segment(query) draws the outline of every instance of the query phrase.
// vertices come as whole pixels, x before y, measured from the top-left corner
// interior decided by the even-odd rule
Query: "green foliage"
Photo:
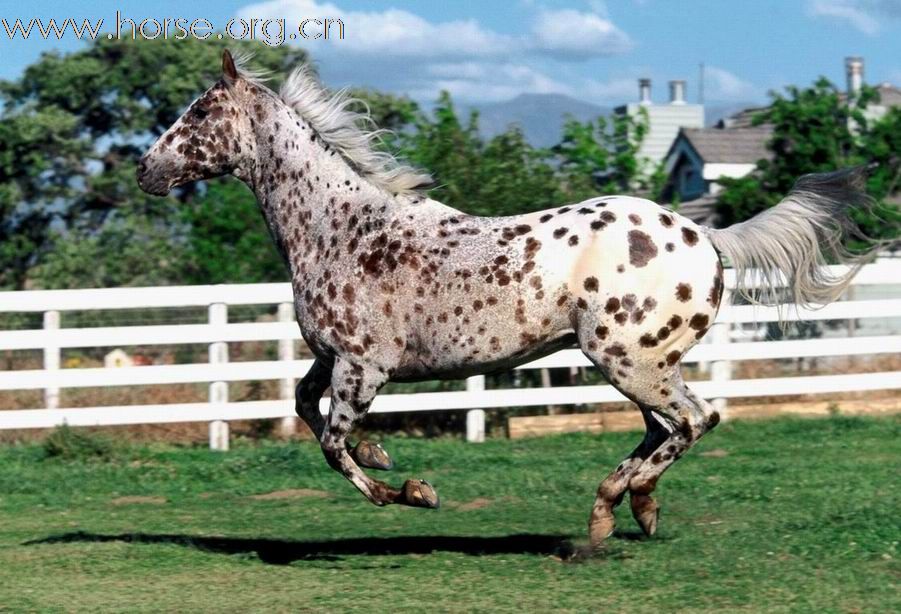
[[[725,189],[718,196],[717,209],[723,226],[743,221],[776,204],[791,188],[796,179],[806,173],[822,172],[864,164],[872,165],[875,169],[868,182],[868,191],[879,203],[872,212],[856,212],[856,219],[866,233],[875,238],[892,238],[898,235],[899,214],[897,206],[886,203],[884,199],[898,193],[901,174],[898,153],[901,142],[901,112],[894,108],[883,118],[875,120],[866,113],[867,106],[878,102],[878,92],[871,88],[864,88],[859,96],[848,101],[835,86],[822,77],[808,88],[788,87],[785,94],[772,93],[773,103],[755,117],[755,124],[769,123],[773,128],[773,134],[767,146],[772,153],[772,159],[759,161],[755,172],[743,178],[719,180]]]
[[[61,237],[74,244],[101,232],[112,219],[117,237],[129,229],[134,231],[168,225],[180,203],[189,202],[198,188],[192,184],[166,198],[151,197],[140,190],[134,179],[137,159],[149,143],[174,122],[188,103],[219,77],[224,40],[109,40],[102,37],[86,48],[66,55],[46,52],[15,81],[0,82],[0,102],[3,108],[0,124],[0,282],[0,288],[22,288],[32,267],[54,250]],[[289,45],[276,48],[228,41],[232,49],[254,49],[255,65],[281,76],[306,53]],[[170,251],[160,250],[146,253],[144,267],[166,269]],[[117,278],[105,277],[112,285],[130,284],[129,275]],[[147,242],[147,238],[135,233],[136,242]],[[90,283],[73,279],[67,285]]]
[[[478,136],[478,116],[473,112],[464,125],[459,118],[449,95],[445,91],[440,97],[431,117],[420,114],[413,129],[402,139],[404,155],[412,162],[430,171],[438,184],[430,193],[431,197],[475,215],[511,215],[558,205],[561,194],[555,172],[548,159],[548,152],[531,147],[517,127],[513,127],[486,142]]]
[[[43,457],[47,459],[59,459],[69,461],[108,461],[113,458],[115,451],[115,445],[108,437],[88,432],[83,429],[73,429],[66,424],[53,430],[44,440],[42,444]]]
[[[144,215],[121,216],[116,214],[95,232],[85,229],[75,229],[63,234],[48,236],[54,245],[31,270],[29,278],[35,287],[61,289],[167,285],[183,277],[186,257],[186,246],[173,235],[173,228],[177,220],[165,220]]]
[[[229,178],[210,182],[206,191],[184,207],[181,214],[186,230],[186,238],[183,283],[193,284],[248,283],[286,281],[288,277],[285,265],[270,236],[255,197],[247,187],[236,179]]]
[[[653,198],[659,195],[663,183],[662,168],[649,169],[647,160],[640,156],[639,149],[647,134],[649,121],[647,113],[643,108],[638,116],[616,115],[609,119],[601,117],[583,123],[571,118],[565,122],[561,143],[554,148],[564,190],[569,201],[580,201],[601,194],[639,193],[649,195]]]

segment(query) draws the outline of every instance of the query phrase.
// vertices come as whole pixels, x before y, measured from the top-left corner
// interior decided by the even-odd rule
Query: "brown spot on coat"
[[[591,276],[585,279],[583,284],[586,291],[591,292],[598,292],[599,283],[596,277]]]
[[[690,285],[685,283],[679,283],[676,287],[676,296],[679,301],[683,302],[687,302],[691,299],[692,295],[692,289]]]
[[[687,246],[695,246],[698,242],[698,236],[697,232],[684,226],[681,230],[683,240]]]
[[[654,347],[659,344],[657,338],[647,332],[641,336],[639,340],[639,344],[644,347]]]
[[[626,351],[623,345],[618,343],[614,343],[604,349],[604,353],[609,355],[618,357],[622,357],[626,356]]]
[[[560,227],[553,232],[553,236],[555,239],[559,239],[566,235],[568,231],[568,228],[562,227]]]
[[[700,338],[707,329],[709,325],[709,316],[706,314],[697,313],[689,320],[689,327],[697,331],[696,338]]]
[[[609,314],[615,313],[615,312],[619,311],[620,307],[620,300],[616,297],[612,297],[605,303],[605,312]]]
[[[630,264],[638,268],[646,266],[650,260],[657,256],[658,252],[657,248],[649,235],[639,230],[633,230],[628,233],[629,247],[629,256]]]

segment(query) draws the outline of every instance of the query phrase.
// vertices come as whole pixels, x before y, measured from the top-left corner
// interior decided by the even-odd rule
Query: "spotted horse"
[[[703,227],[646,199],[608,195],[544,211],[506,217],[478,217],[456,210],[424,195],[429,176],[404,165],[375,145],[380,133],[365,128],[366,118],[344,94],[328,94],[306,65],[294,70],[277,94],[265,87],[262,79],[225,51],[221,76],[141,158],[136,179],[146,192],[160,196],[188,182],[232,173],[255,193],[269,229],[290,271],[300,331],[317,358],[296,389],[296,409],[318,438],[328,464],[352,482],[371,503],[437,508],[440,500],[428,482],[408,479],[400,489],[368,476],[361,468],[390,469],[393,463],[383,447],[364,441],[351,446],[347,437],[385,383],[456,378],[501,371],[576,344],[607,380],[640,408],[647,429],[643,441],[600,484],[589,520],[590,543],[597,548],[614,529],[614,509],[629,492],[633,516],[648,536],[656,531],[659,507],[651,495],[661,475],[720,420],[716,410],[687,387],[680,373],[680,361],[714,322],[723,294],[723,256],[735,267],[739,290],[760,303],[778,302],[780,279],[787,280],[788,298],[796,304],[825,304],[837,298],[860,263],[853,262],[848,274],[834,277],[824,265],[828,260],[849,261],[841,243],[854,229],[847,212],[868,200],[860,189],[863,172],[851,170],[802,177],[782,202],[750,220],[721,230]],[[332,388],[327,420],[319,413],[319,401],[328,388]]]

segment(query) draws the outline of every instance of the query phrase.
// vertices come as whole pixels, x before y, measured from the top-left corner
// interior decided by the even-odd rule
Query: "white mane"
[[[399,161],[392,155],[376,148],[387,130],[376,129],[368,111],[359,113],[350,108],[356,105],[366,106],[364,102],[349,96],[346,89],[330,94],[320,83],[307,63],[295,68],[280,88],[279,95],[282,101],[304,118],[325,142],[334,148],[367,179],[379,187],[393,193],[410,193],[433,181],[429,175]],[[262,83],[266,74],[246,69],[249,56],[236,54],[234,60],[241,77],[255,83]]]

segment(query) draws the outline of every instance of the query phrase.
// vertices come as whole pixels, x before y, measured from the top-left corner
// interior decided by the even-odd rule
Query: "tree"
[[[639,149],[648,131],[649,119],[644,109],[639,116],[615,115],[610,119],[600,117],[583,123],[571,118],[565,122],[561,143],[554,148],[560,171],[562,186],[568,200],[579,201],[601,194],[638,193],[654,198],[658,196],[663,184],[661,169],[652,169],[648,160],[640,158]]]
[[[859,211],[854,214],[865,233],[872,237],[895,238],[898,233],[899,214],[897,206],[886,202],[886,198],[899,191],[899,164],[898,153],[901,142],[901,112],[894,108],[883,118],[873,120],[866,112],[867,106],[878,101],[878,93],[873,88],[864,88],[859,96],[847,100],[834,85],[822,77],[809,88],[787,87],[786,95],[771,93],[773,103],[754,118],[755,124],[770,123],[773,127],[773,134],[767,146],[772,153],[772,160],[759,160],[756,170],[746,177],[735,179],[719,179],[724,188],[718,196],[717,209],[721,224],[725,226],[745,220],[774,205],[788,192],[796,179],[803,174],[829,171],[845,167],[867,164],[875,168],[868,181],[868,191],[878,202],[873,212]]]
[[[226,43],[213,40],[150,40],[134,41],[100,38],[85,49],[66,55],[46,53],[17,80],[0,82],[0,98],[3,106],[0,136],[0,250],[0,286],[22,288],[29,270],[63,237],[74,245],[90,239],[109,222],[116,226],[116,232],[156,226],[178,229],[178,207],[203,189],[191,184],[166,198],[150,197],[139,190],[134,179],[136,161],[148,144],[165,131],[179,116],[186,105],[219,77],[221,52]],[[255,46],[255,65],[279,75],[306,57],[304,51],[287,46],[272,48]],[[250,43],[228,42],[233,49],[250,48]]]
[[[269,234],[254,195],[246,186],[236,179],[211,183],[208,189],[183,210],[181,219],[186,229],[184,260],[182,264],[182,284],[248,283],[287,281],[288,275],[286,267]]]
[[[414,129],[401,139],[403,153],[407,159],[432,173],[438,186],[428,192],[431,197],[468,212],[479,215],[510,215],[549,207],[560,203],[560,192],[554,168],[549,162],[549,151],[534,148],[526,141],[520,129],[514,126],[486,142],[478,135],[478,113],[471,113],[465,125],[460,121],[449,94],[443,91],[430,118],[422,113],[417,118]]]

